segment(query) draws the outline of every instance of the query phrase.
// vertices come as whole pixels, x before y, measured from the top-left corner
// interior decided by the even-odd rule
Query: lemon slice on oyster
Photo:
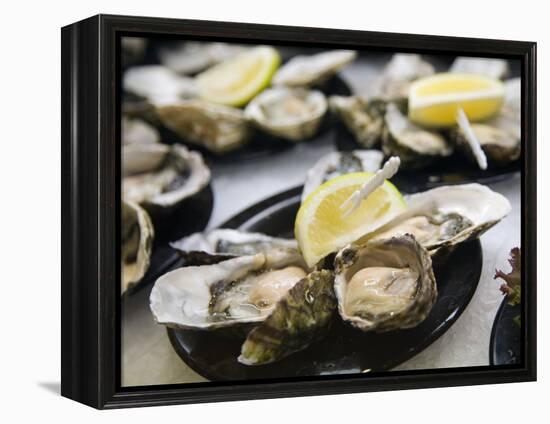
[[[353,212],[347,214],[339,207],[367,182],[373,177],[373,173],[364,172],[348,174],[331,179],[320,186],[308,196],[302,204],[298,212],[295,223],[295,236],[305,260],[310,267],[316,264],[327,255],[338,250],[348,244],[357,240],[364,235],[383,225],[407,208],[406,203],[401,194],[394,185],[386,181],[366,198],[359,205]]]
[[[498,80],[480,75],[470,74],[442,73],[419,79],[409,86],[409,117],[414,123],[429,127],[451,127],[456,125],[456,116],[458,108],[462,108],[470,121],[478,121],[490,118],[498,113],[503,105],[505,93],[504,85]]]
[[[196,79],[200,97],[205,100],[220,104],[231,106],[243,106],[264,88],[268,86],[274,73],[280,65],[280,55],[273,47],[261,46],[249,50],[210,68],[198,75]]]

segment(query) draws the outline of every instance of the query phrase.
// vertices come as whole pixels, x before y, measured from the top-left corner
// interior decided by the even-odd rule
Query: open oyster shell
[[[373,99],[369,100],[359,96],[352,96],[348,97],[342,96],[331,96],[329,99],[329,105],[331,109],[351,133],[354,137],[358,144],[365,148],[371,148],[377,145],[381,142],[385,124],[384,119],[386,108],[386,101],[379,99]]]
[[[217,229],[206,233],[195,233],[169,244],[175,249],[186,259],[187,265],[198,265],[206,261],[213,263],[236,256],[253,255],[260,253],[269,254],[271,258],[278,258],[282,259],[286,257],[288,261],[305,266],[297,244],[296,240],[268,236],[264,234],[248,232],[230,229]]]
[[[431,64],[423,60],[421,56],[416,54],[411,54],[399,53],[393,55],[391,59],[385,67],[383,71],[378,84],[377,95],[388,100],[394,100],[408,97],[409,88],[411,83],[416,79],[434,74],[435,70]]]
[[[334,288],[338,302],[338,309],[342,318],[363,331],[376,331],[380,332],[415,327],[427,317],[437,297],[437,288],[429,253],[410,234],[396,237],[368,242],[362,245],[350,245],[342,249],[335,258],[335,279]]]
[[[283,85],[293,87],[318,85],[323,83],[346,66],[355,60],[357,56],[357,52],[349,50],[335,50],[324,52],[309,56],[295,56],[280,68],[273,77],[272,82],[273,85]]]
[[[264,91],[252,100],[245,109],[245,117],[254,122],[257,127],[272,135],[293,141],[299,141],[313,136],[317,131],[327,110],[327,102],[324,94],[316,90],[294,89],[283,87],[277,87]]]
[[[332,272],[327,270],[314,271],[300,281],[278,302],[273,311],[260,325],[251,330],[242,346],[241,354],[238,358],[239,362],[246,365],[259,365],[273,362],[284,358],[291,354],[306,348],[312,343],[324,337],[329,329],[333,315],[336,309],[336,300],[333,288],[334,277]]]
[[[504,79],[510,72],[508,61],[503,59],[467,57],[457,57],[454,61],[449,70],[452,73],[457,73],[476,74],[485,76],[496,79]]]
[[[474,184],[443,186],[404,197],[408,205],[407,210],[374,232],[366,236],[363,240],[379,240],[411,233],[433,256],[441,250],[450,251],[460,243],[477,238],[504,218],[511,211],[511,206],[508,200],[503,196],[482,185]]]
[[[498,166],[507,164],[518,159],[521,154],[521,82],[520,78],[505,81],[505,101],[501,111],[497,116],[484,122],[476,123],[471,123],[471,127],[476,137],[490,164]],[[452,130],[451,135],[460,149],[475,163],[476,161],[470,145],[466,140],[463,132],[459,127]]]
[[[307,275],[306,270],[301,267],[301,263],[295,263],[292,257],[273,256],[268,253],[259,253],[254,255],[235,257],[212,265],[192,266],[180,268],[165,274],[156,281],[150,296],[150,308],[158,323],[176,327],[207,330],[247,323],[260,322],[267,318],[281,298],[299,281]]]
[[[128,201],[122,201],[121,261],[121,293],[123,294],[142,279],[149,267],[154,236],[154,229],[150,218],[146,211],[136,204]]]
[[[302,194],[302,201],[319,186],[325,182],[331,179],[344,174],[358,172],[376,172],[380,167],[383,159],[383,155],[380,151],[374,150],[356,150],[347,152],[332,152],[319,159],[313,167],[308,171]]]
[[[176,102],[183,99],[194,98],[198,93],[195,81],[191,78],[182,76],[161,65],[144,65],[129,68],[123,75],[123,86],[125,91],[132,93],[151,102]]]
[[[212,152],[220,154],[234,150],[245,144],[248,140],[251,133],[251,129],[242,110],[227,106],[219,105],[199,100],[191,100],[173,103],[160,102],[156,106],[156,113],[163,124],[184,139],[189,142],[205,148]]]
[[[147,145],[124,145],[122,151],[123,159],[122,163],[123,173],[122,190],[123,198],[133,202],[141,204],[148,209],[168,209],[176,206],[186,199],[198,193],[210,183],[210,172],[199,153],[191,151],[180,145],[169,146],[161,144],[151,144]]]
[[[156,128],[142,120],[138,119],[131,119],[124,117],[122,118],[121,133],[122,145],[145,144],[152,144],[160,142],[160,136]]]
[[[233,44],[217,42],[184,42],[175,47],[161,49],[159,53],[159,57],[162,64],[174,71],[183,74],[194,74],[223,61],[231,58],[247,49],[247,47]]]
[[[403,115],[394,103],[388,103],[385,115],[385,126],[383,135],[382,150],[388,156],[399,156],[403,168],[419,168],[429,163],[438,158],[448,156],[452,154],[453,148],[442,135],[437,132],[423,129],[410,122],[407,117]]]

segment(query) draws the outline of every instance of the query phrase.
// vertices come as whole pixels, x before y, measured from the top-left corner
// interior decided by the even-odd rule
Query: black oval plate
[[[513,319],[521,313],[521,305],[510,306],[507,302],[506,296],[502,301],[495,317],[490,338],[489,359],[491,365],[513,365],[521,363],[521,329]]]
[[[203,331],[168,329],[168,335],[175,350],[192,369],[210,380],[235,380],[296,377],[356,373],[388,370],[407,360],[422,350],[444,333],[461,314],[469,302],[477,286],[482,267],[482,254],[480,242],[476,240],[464,244],[451,253],[445,262],[434,263],[434,270],[438,284],[439,296],[428,318],[416,328],[380,334],[364,333],[345,324],[336,315],[328,336],[323,340],[312,345],[307,349],[273,364],[253,367],[240,364],[237,360],[244,337],[235,335],[231,337],[225,330]],[[292,237],[294,220],[299,206],[302,187],[297,187],[267,199],[247,209],[225,223],[223,227],[262,232],[275,236]]]

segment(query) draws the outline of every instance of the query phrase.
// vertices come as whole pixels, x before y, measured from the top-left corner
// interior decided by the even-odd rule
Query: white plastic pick
[[[487,159],[485,154],[481,147],[480,143],[474,132],[470,123],[463,109],[458,107],[457,112],[456,120],[459,127],[464,134],[465,139],[469,145],[472,152],[481,170],[487,170]]]

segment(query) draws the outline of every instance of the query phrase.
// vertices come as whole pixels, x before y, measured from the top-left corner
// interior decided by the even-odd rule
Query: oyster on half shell
[[[478,237],[502,220],[511,211],[511,206],[508,200],[503,196],[482,185],[474,183],[470,184],[438,187],[424,192],[404,196],[408,206],[407,210],[374,232],[364,237],[363,240],[381,240],[405,234],[412,234],[433,256],[441,250],[450,251],[458,244]]]
[[[503,59],[467,57],[457,57],[454,61],[449,70],[452,73],[475,74],[482,75],[496,79],[504,79],[510,72],[508,61]]]
[[[406,116],[400,111],[394,103],[388,103],[385,115],[385,127],[383,136],[382,149],[387,156],[399,156],[403,167],[410,168],[418,168],[424,166],[429,163],[438,158],[449,156],[453,153],[453,148],[450,144],[442,135],[435,131],[423,129],[410,122]]]
[[[225,153],[236,149],[245,144],[248,140],[251,133],[251,128],[242,110],[227,106],[219,105],[199,100],[176,102],[163,102],[156,104],[156,113],[163,124],[185,140],[219,154]]]
[[[123,178],[122,185],[122,194],[124,199],[140,204],[148,208],[171,208],[186,199],[198,193],[210,183],[210,171],[204,163],[201,155],[197,152],[190,151],[182,145],[147,144],[149,145],[129,145],[123,146],[122,157]]]
[[[302,201],[319,186],[325,182],[338,176],[349,173],[362,172],[376,172],[380,167],[383,159],[383,155],[380,151],[374,150],[354,150],[346,152],[331,152],[325,155],[318,160],[313,167],[308,170],[302,194]]]
[[[306,267],[298,248],[297,240],[273,237],[264,234],[221,228],[204,233],[194,233],[170,244],[172,248],[176,249],[189,265],[198,265],[205,262],[214,263],[236,256],[254,255],[260,253],[269,254],[271,258],[278,258],[282,259],[286,257],[289,262],[298,263]]]
[[[386,101],[374,98],[369,100],[359,96],[352,96],[348,97],[342,96],[331,96],[329,99],[329,105],[331,109],[342,122],[354,137],[358,144],[365,148],[371,148],[377,145],[381,142],[385,124],[384,119],[386,108]]]
[[[331,320],[336,309],[336,300],[333,288],[334,274],[326,269],[312,272],[293,286],[277,304],[266,320],[250,331],[241,349],[241,354],[238,358],[239,362],[245,365],[260,365],[280,360],[295,352],[305,349],[312,343],[324,337],[330,328]]]
[[[157,279],[150,295],[150,308],[157,322],[169,326],[193,329],[213,329],[247,323],[261,322],[272,312],[276,305],[295,284],[307,275],[307,270],[301,267],[301,262],[294,262],[292,257],[272,255],[268,252],[228,259],[215,264],[183,267],[170,272]]]
[[[154,236],[154,229],[150,218],[145,210],[135,203],[123,200],[121,212],[122,216],[121,235],[121,293],[123,294],[142,279],[149,267]]]
[[[140,119],[132,119],[124,117],[123,116],[121,124],[121,137],[123,145],[142,144],[154,144],[160,142],[160,136],[156,128]]]
[[[293,141],[297,141],[309,138],[316,133],[327,110],[327,102],[323,93],[317,90],[293,89],[285,87],[276,87],[264,91],[253,99],[247,106],[245,110],[245,117],[251,120],[258,128],[272,135]]]
[[[295,56],[281,67],[274,75],[272,81],[272,85],[283,85],[293,87],[318,85],[323,83],[346,66],[355,60],[357,56],[357,52],[349,50],[332,50],[308,56]]]
[[[404,235],[386,239],[371,241],[361,245],[349,245],[341,250],[335,258],[335,278],[334,287],[338,303],[338,310],[343,319],[363,331],[376,331],[381,332],[415,327],[427,317],[437,297],[437,288],[430,256],[427,250],[410,235]]]
[[[416,54],[397,53],[399,54],[394,54],[383,70],[378,84],[377,95],[388,100],[394,100],[408,97],[409,88],[411,83],[416,79],[434,74],[435,70],[431,64],[423,60],[421,56]]]

